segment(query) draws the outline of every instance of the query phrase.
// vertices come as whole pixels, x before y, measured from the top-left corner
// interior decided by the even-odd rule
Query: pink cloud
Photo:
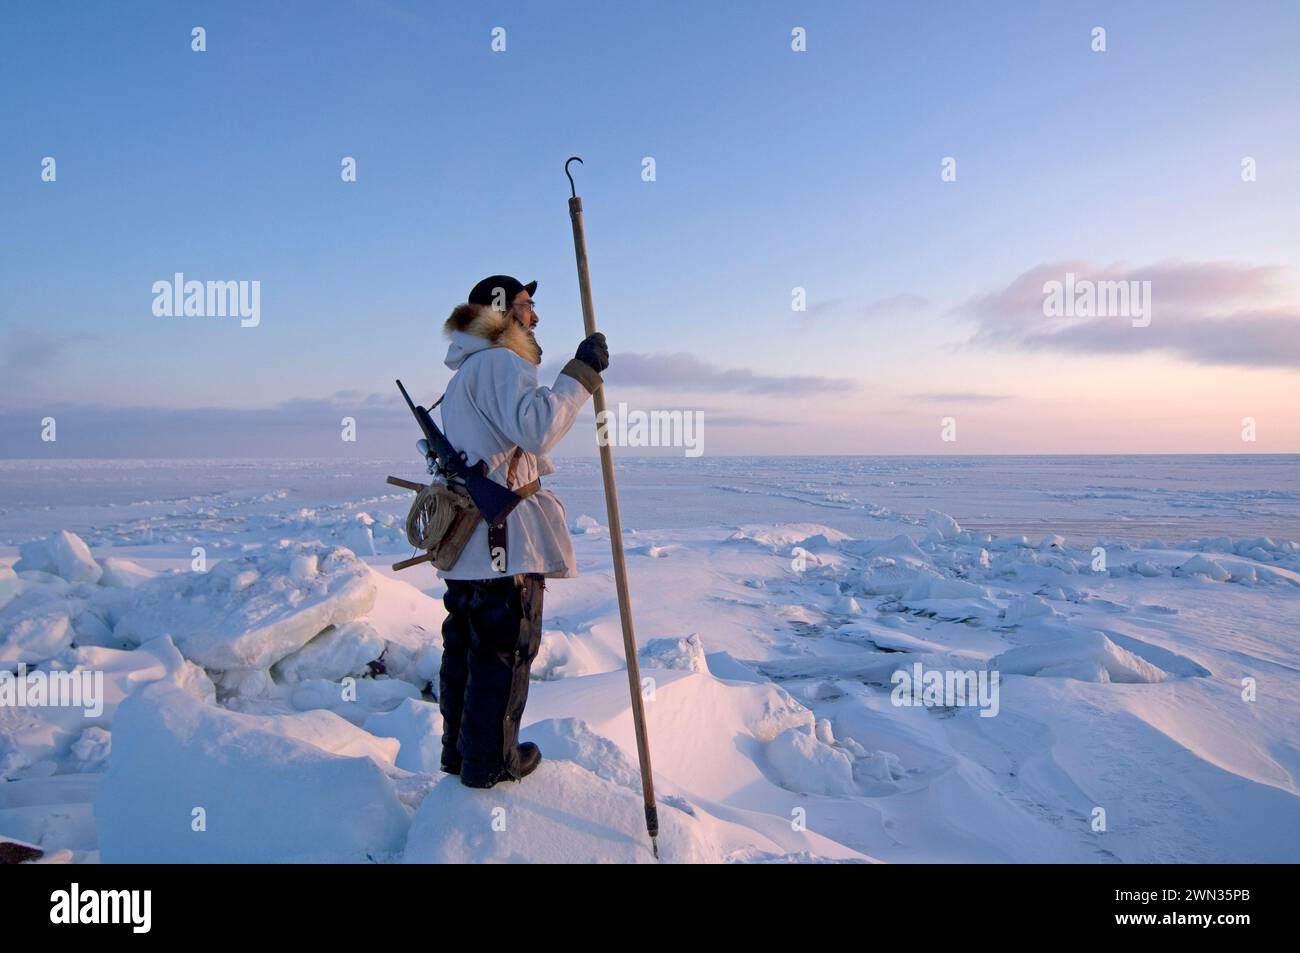
[[[1130,354],[1161,351],[1197,364],[1300,368],[1300,304],[1280,291],[1283,267],[1214,262],[1191,263],[1174,260],[1134,269],[1118,264],[1099,266],[1083,261],[1044,263],[1024,272],[1004,288],[971,299],[956,312],[974,321],[977,327],[968,345],[1078,354]],[[1067,273],[1090,281],[1150,282],[1151,323],[1141,328],[1123,316],[1051,317],[1044,313],[1045,283],[1064,281]]]

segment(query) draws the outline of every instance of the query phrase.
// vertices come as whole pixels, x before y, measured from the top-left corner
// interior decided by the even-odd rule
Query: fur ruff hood
[[[507,312],[499,311],[489,306],[465,303],[455,307],[444,325],[444,331],[453,341],[453,350],[457,350],[456,341],[458,333],[481,339],[491,346],[507,348],[533,365],[540,365],[542,351],[531,330],[527,329],[511,318]],[[471,346],[462,348],[465,357],[479,349]],[[448,363],[450,367],[452,357],[449,352]]]

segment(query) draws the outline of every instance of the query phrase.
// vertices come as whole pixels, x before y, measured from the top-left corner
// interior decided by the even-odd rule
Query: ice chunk
[[[24,583],[18,577],[14,570],[8,567],[0,567],[0,611],[22,592]]]
[[[927,557],[910,537],[901,533],[889,539],[874,544],[867,550],[867,554],[873,556],[896,556],[909,557],[918,561],[924,561]]]
[[[1110,682],[1151,683],[1164,681],[1168,674],[1156,666],[1114,643],[1102,633],[1093,631],[1038,644],[1019,646],[1001,654],[989,661],[989,670],[1010,674],[1068,677],[1091,681],[1102,680],[1101,673],[1105,672]]]
[[[828,745],[835,745],[835,740],[832,726],[829,720],[823,718],[816,721],[816,735],[819,740]]]
[[[292,691],[291,702],[296,710],[327,709],[357,725],[363,724],[372,713],[390,711],[400,705],[404,699],[417,699],[421,697],[420,690],[410,683],[400,679],[384,678],[360,678],[339,682],[313,678],[300,683]]]
[[[259,580],[260,574],[256,570],[249,568],[240,571],[232,575],[229,580],[227,588],[229,592],[236,593],[243,592]]]
[[[639,662],[643,668],[676,669],[694,672],[704,672],[708,669],[702,642],[698,634],[694,633],[684,638],[664,638],[650,640],[638,653]]]
[[[1233,551],[1240,555],[1250,555],[1255,552],[1261,552],[1265,554],[1271,554],[1279,550],[1277,543],[1269,537],[1259,537],[1251,540],[1239,540],[1233,547]]]
[[[365,513],[359,513],[347,527],[342,535],[343,545],[356,554],[362,556],[372,556],[377,555],[374,539],[373,527],[374,519]]]
[[[368,613],[374,605],[376,590],[369,567],[344,548],[303,552],[288,548],[221,562],[206,573],[190,572],[161,577],[139,590],[139,598],[115,626],[115,635],[129,643],[141,643],[163,633],[170,634],[183,655],[211,670],[265,669],[296,651],[329,626],[346,624]],[[251,569],[259,574],[251,584],[236,589],[231,583],[243,580]]]
[[[1027,537],[1023,535],[1005,537],[994,539],[985,544],[990,551],[1004,552],[1019,548],[1030,548],[1031,545]]]
[[[884,596],[900,596],[912,588],[919,578],[938,575],[936,571],[922,564],[888,557],[872,557],[862,575],[860,584],[865,594]]]
[[[576,535],[593,534],[600,532],[603,527],[593,518],[586,514],[578,516],[571,524],[570,527],[571,532]]]
[[[810,552],[835,553],[839,552],[838,539],[833,539],[826,533],[816,533],[808,536],[796,542],[792,548],[802,549]]]
[[[272,674],[281,682],[296,683],[311,679],[323,679],[336,681],[346,676],[368,674],[368,663],[378,659],[384,651],[385,642],[372,625],[364,621],[355,621],[326,629],[300,649],[277,662],[272,669]]]
[[[926,513],[928,530],[927,539],[934,540],[952,540],[962,532],[960,526],[951,516],[936,510],[930,509]]]
[[[108,760],[111,747],[111,733],[97,726],[92,726],[85,729],[80,736],[71,746],[71,753],[79,771],[100,771]]]
[[[39,588],[26,588],[0,611],[0,664],[13,670],[20,663],[34,664],[60,655],[71,646],[74,634],[69,613],[70,605],[62,597],[48,594]]]
[[[1108,669],[1101,662],[1091,659],[1075,659],[1047,666],[1035,674],[1041,677],[1048,677],[1067,678],[1089,682],[1107,683],[1111,681]]]
[[[0,747],[8,752],[11,765],[21,768],[24,776],[29,776],[27,768],[45,762],[54,764],[70,755],[72,747],[92,727],[109,730],[121,702],[144,683],[166,679],[200,700],[209,702],[214,698],[213,686],[202,670],[184,660],[165,637],[133,651],[94,647],[81,647],[71,650],[41,668],[50,672],[59,671],[77,676],[79,684],[65,682],[65,691],[73,692],[71,700],[78,703],[23,710],[0,708]],[[0,777],[11,773],[0,764]],[[10,720],[9,711],[19,716]]]
[[[856,779],[882,784],[891,784],[903,778],[905,774],[900,757],[892,752],[882,751],[864,752],[854,764],[854,775]]]
[[[923,600],[948,599],[987,599],[988,591],[980,586],[959,579],[927,575],[917,576],[906,593],[905,600],[909,602]]]
[[[78,536],[65,530],[61,530],[44,539],[20,545],[20,558],[13,568],[18,572],[33,570],[54,574],[70,582],[97,583],[103,571],[92,555],[85,542]]]
[[[793,728],[780,734],[765,746],[766,758],[777,783],[789,790],[807,793],[830,795],[846,795],[858,793],[853,774],[853,759],[849,753],[824,742],[806,728]]]
[[[958,578],[926,575],[919,575],[900,601],[913,611],[944,620],[961,621],[974,621],[980,624],[996,624],[1000,611],[991,601],[985,588]]]
[[[252,700],[268,698],[275,693],[276,685],[269,671],[264,669],[233,669],[224,671],[213,671],[212,678],[219,692],[219,697],[222,704],[235,710],[256,710],[258,706],[248,704]]]
[[[425,644],[417,651],[407,677],[414,679],[420,684],[436,681],[439,676],[443,651],[439,645]]]
[[[227,863],[359,862],[393,858],[402,848],[409,825],[407,814],[376,758],[397,750],[397,742],[374,738],[326,712],[283,716],[260,716],[236,713],[201,703],[174,686],[161,682],[144,687],[122,703],[115,720],[110,765],[94,802],[101,854],[104,862]]]
[[[609,739],[593,731],[585,721],[575,718],[554,718],[536,722],[524,730],[521,737],[538,745],[546,759],[571,761],[602,778],[620,786],[641,792],[639,768],[631,762],[619,747]]]
[[[319,574],[319,556],[314,553],[305,553],[294,556],[290,561],[289,572],[290,577],[299,582],[309,582]]]
[[[1239,584],[1252,585],[1258,581],[1259,574],[1256,569],[1248,564],[1232,564],[1230,574],[1230,582]]]
[[[610,669],[609,663],[590,638],[557,630],[545,630],[532,669],[532,677],[541,680],[551,680],[589,674]]]
[[[1003,624],[1007,626],[1017,626],[1032,618],[1043,617],[1050,617],[1058,615],[1046,600],[1036,595],[1023,595],[1012,598],[1004,612]]]
[[[835,612],[846,615],[859,615],[862,611],[860,606],[856,599],[851,595],[843,594],[836,599],[832,607]]]
[[[100,613],[91,609],[85,609],[72,618],[72,625],[76,644],[80,646],[101,646],[117,648],[123,647],[120,641],[113,636],[112,628]]]
[[[396,759],[397,767],[413,772],[430,774],[439,772],[442,747],[443,720],[437,705],[414,698],[406,698],[392,711],[372,714],[364,722],[364,730],[375,736],[395,739],[401,744]]]
[[[763,693],[758,712],[747,720],[747,726],[754,737],[761,741],[770,741],[790,728],[812,728],[815,724],[815,717],[812,711],[801,704],[785,690],[775,685],[761,684],[755,688]]]
[[[1203,575],[1212,580],[1222,582],[1227,581],[1231,575],[1224,567],[1217,562],[1207,557],[1198,554],[1177,567],[1174,571],[1174,575],[1183,576]]]
[[[108,557],[100,561],[102,575],[99,581],[101,585],[108,587],[134,589],[153,578],[157,575],[132,561],[117,557]]]

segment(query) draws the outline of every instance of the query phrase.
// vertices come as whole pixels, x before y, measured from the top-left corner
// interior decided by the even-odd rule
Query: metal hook
[[[569,180],[570,181],[572,197],[576,198],[576,186],[574,185],[574,181],[569,171],[569,166],[573,161],[577,161],[580,163],[584,163],[580,156],[572,156],[565,162],[565,173]]]

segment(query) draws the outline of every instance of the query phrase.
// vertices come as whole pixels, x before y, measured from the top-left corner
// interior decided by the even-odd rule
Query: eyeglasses
[[[517,310],[525,312],[528,311],[533,311],[535,314],[535,302],[530,299],[527,300],[514,302],[513,307]]]

